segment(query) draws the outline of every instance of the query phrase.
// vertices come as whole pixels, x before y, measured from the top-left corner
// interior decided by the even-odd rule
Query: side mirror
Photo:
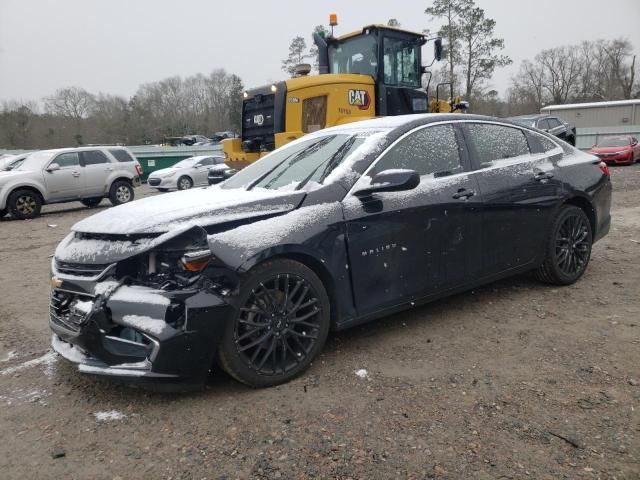
[[[403,169],[389,169],[381,172],[375,175],[371,182],[371,184],[355,192],[354,195],[360,198],[369,196],[373,193],[399,191],[411,190],[418,186],[420,182],[420,177],[416,171]]]
[[[46,169],[47,172],[50,173],[60,170],[60,165],[56,163],[51,163]]]
[[[435,60],[440,61],[442,57],[443,51],[442,39],[437,37],[434,41],[434,56]]]
[[[638,144],[638,140],[636,138],[632,138],[631,146],[632,145],[634,146]]]

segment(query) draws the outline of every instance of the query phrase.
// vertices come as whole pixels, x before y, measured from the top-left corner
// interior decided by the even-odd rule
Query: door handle
[[[75,177],[79,177],[80,175],[80,173],[78,172],[72,172],[72,176]]]
[[[542,171],[535,173],[534,178],[537,181],[547,180],[553,178],[553,173]]]
[[[462,198],[466,200],[466,199],[475,195],[475,191],[462,188],[461,187],[454,195],[453,193],[453,198],[456,199],[460,199]]]

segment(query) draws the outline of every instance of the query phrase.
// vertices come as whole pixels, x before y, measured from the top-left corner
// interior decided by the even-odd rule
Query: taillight
[[[604,174],[608,177],[610,177],[610,171],[608,165],[603,161],[601,161],[598,165],[598,166]]]
[[[135,166],[136,171],[139,176],[141,176],[143,174],[143,170],[140,164],[138,163],[136,163]]]

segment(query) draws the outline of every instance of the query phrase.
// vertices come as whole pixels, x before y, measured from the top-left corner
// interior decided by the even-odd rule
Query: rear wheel
[[[98,206],[101,202],[103,198],[104,197],[96,197],[94,198],[90,198],[82,199],[81,202],[84,205],[89,208],[94,208]]]
[[[180,190],[184,190],[192,188],[193,184],[193,182],[191,178],[187,176],[183,176],[178,179],[177,184],[177,188]]]
[[[592,243],[592,235],[590,223],[584,211],[578,207],[570,205],[563,205],[557,215],[548,236],[545,261],[537,271],[537,277],[544,282],[559,285],[565,285],[572,284],[580,278],[586,269],[590,258]]]
[[[134,191],[132,186],[128,181],[120,180],[113,183],[110,189],[109,198],[113,205],[118,205],[122,204],[127,203],[134,200]]]
[[[283,383],[302,373],[316,357],[322,348],[328,335],[330,320],[330,303],[324,286],[314,272],[304,265],[293,260],[280,259],[263,263],[254,269],[244,283],[237,298],[235,318],[226,331],[218,351],[221,365],[231,376],[252,387],[267,387]]]
[[[29,219],[37,217],[40,213],[42,205],[42,201],[39,194],[31,190],[18,190],[9,195],[8,206],[10,211],[14,218],[23,219]]]

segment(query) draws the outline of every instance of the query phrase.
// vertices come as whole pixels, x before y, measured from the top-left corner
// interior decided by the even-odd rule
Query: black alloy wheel
[[[555,220],[549,242],[545,261],[538,271],[538,277],[542,280],[552,284],[566,285],[574,283],[582,276],[589,262],[592,246],[592,235],[590,222],[583,210],[575,206],[565,205],[560,210]]]
[[[324,344],[329,330],[329,301],[322,283],[312,271],[300,263],[290,260],[279,259],[259,266],[242,289],[239,299],[236,318],[226,334],[220,349],[220,358],[224,369],[235,378],[253,387],[264,387],[282,383],[296,376],[309,366]]]

